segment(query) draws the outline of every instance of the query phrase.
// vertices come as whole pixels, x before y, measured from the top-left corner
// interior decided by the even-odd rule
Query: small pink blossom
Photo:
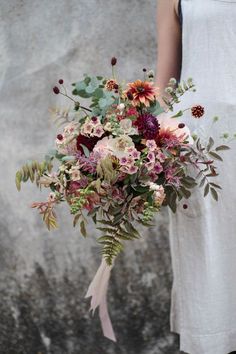
[[[156,174],[160,174],[163,170],[163,168],[161,164],[160,163],[156,163],[154,166],[153,170]]]
[[[148,157],[149,161],[154,162],[155,160],[155,156],[154,152],[152,152],[150,151],[147,156],[147,159]]]
[[[102,125],[98,125],[100,126],[96,126],[93,132],[93,136],[100,137],[104,134],[104,131]]]
[[[134,161],[133,156],[132,158],[131,156],[127,158],[127,164],[129,165],[133,165],[134,163]]]
[[[166,159],[166,158],[165,154],[160,151],[162,150],[159,150],[156,155],[156,159],[160,162],[163,163]]]
[[[123,156],[125,157],[121,157],[119,160],[121,165],[126,165],[127,163],[127,157]]]
[[[148,147],[150,151],[154,151],[157,147],[155,140],[147,140],[146,143],[147,148]]]
[[[146,161],[145,166],[148,170],[149,171],[153,170],[154,166],[154,162],[153,162],[149,161],[151,162],[147,162]]]
[[[133,152],[131,154],[134,159],[139,159],[141,154],[139,151],[135,150],[133,150]]]
[[[137,173],[138,169],[138,167],[134,165],[133,165],[129,167],[128,172],[129,174],[133,174]]]

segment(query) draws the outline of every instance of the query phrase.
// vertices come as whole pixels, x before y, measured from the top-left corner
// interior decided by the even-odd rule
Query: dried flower
[[[115,89],[116,89],[116,88],[118,85],[116,81],[112,79],[111,79],[107,80],[107,81],[105,85],[105,89],[108,91],[111,91]]]

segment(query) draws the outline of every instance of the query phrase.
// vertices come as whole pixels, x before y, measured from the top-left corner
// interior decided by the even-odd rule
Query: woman
[[[222,187],[218,203],[209,197],[204,199],[201,190],[196,190],[191,199],[187,201],[188,209],[182,208],[180,203],[177,213],[170,215],[170,238],[172,262],[174,277],[172,292],[171,319],[171,331],[175,332],[180,334],[180,349],[191,354],[225,354],[236,350],[236,215],[235,207],[236,203],[236,190],[235,186],[236,174],[236,145],[234,140],[230,145],[232,150],[224,152],[224,163],[219,165],[219,176],[216,180]],[[198,92],[184,95],[180,106],[186,108],[198,103],[205,107],[205,116],[199,120],[192,118],[187,112],[183,120],[192,130],[196,130],[203,139],[209,134],[217,139],[224,133],[228,132],[232,135],[236,129],[236,0],[181,0],[181,4],[175,0],[158,0],[158,48],[157,83],[163,93],[170,78],[185,79],[193,77]],[[218,123],[213,123],[212,117],[220,116]]]

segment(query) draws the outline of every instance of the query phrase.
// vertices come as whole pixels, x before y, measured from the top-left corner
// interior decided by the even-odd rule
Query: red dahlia
[[[141,115],[140,115],[134,124],[137,126],[139,133],[143,134],[144,138],[149,139],[154,139],[157,137],[160,127],[160,126],[156,117],[149,113],[145,113]]]
[[[87,147],[89,151],[92,151],[97,142],[98,142],[99,138],[97,137],[87,137],[83,135],[80,134],[77,138],[77,150],[83,153],[83,147],[82,149],[81,144]]]

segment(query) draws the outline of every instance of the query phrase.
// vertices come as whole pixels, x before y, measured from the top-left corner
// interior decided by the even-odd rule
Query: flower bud
[[[117,62],[117,58],[116,57],[112,57],[111,61],[111,65],[114,66],[115,66]]]
[[[59,88],[56,86],[54,88],[53,86],[53,91],[55,94],[59,94],[60,92]]]
[[[179,129],[181,129],[185,127],[185,124],[184,123],[180,123],[178,126]]]

